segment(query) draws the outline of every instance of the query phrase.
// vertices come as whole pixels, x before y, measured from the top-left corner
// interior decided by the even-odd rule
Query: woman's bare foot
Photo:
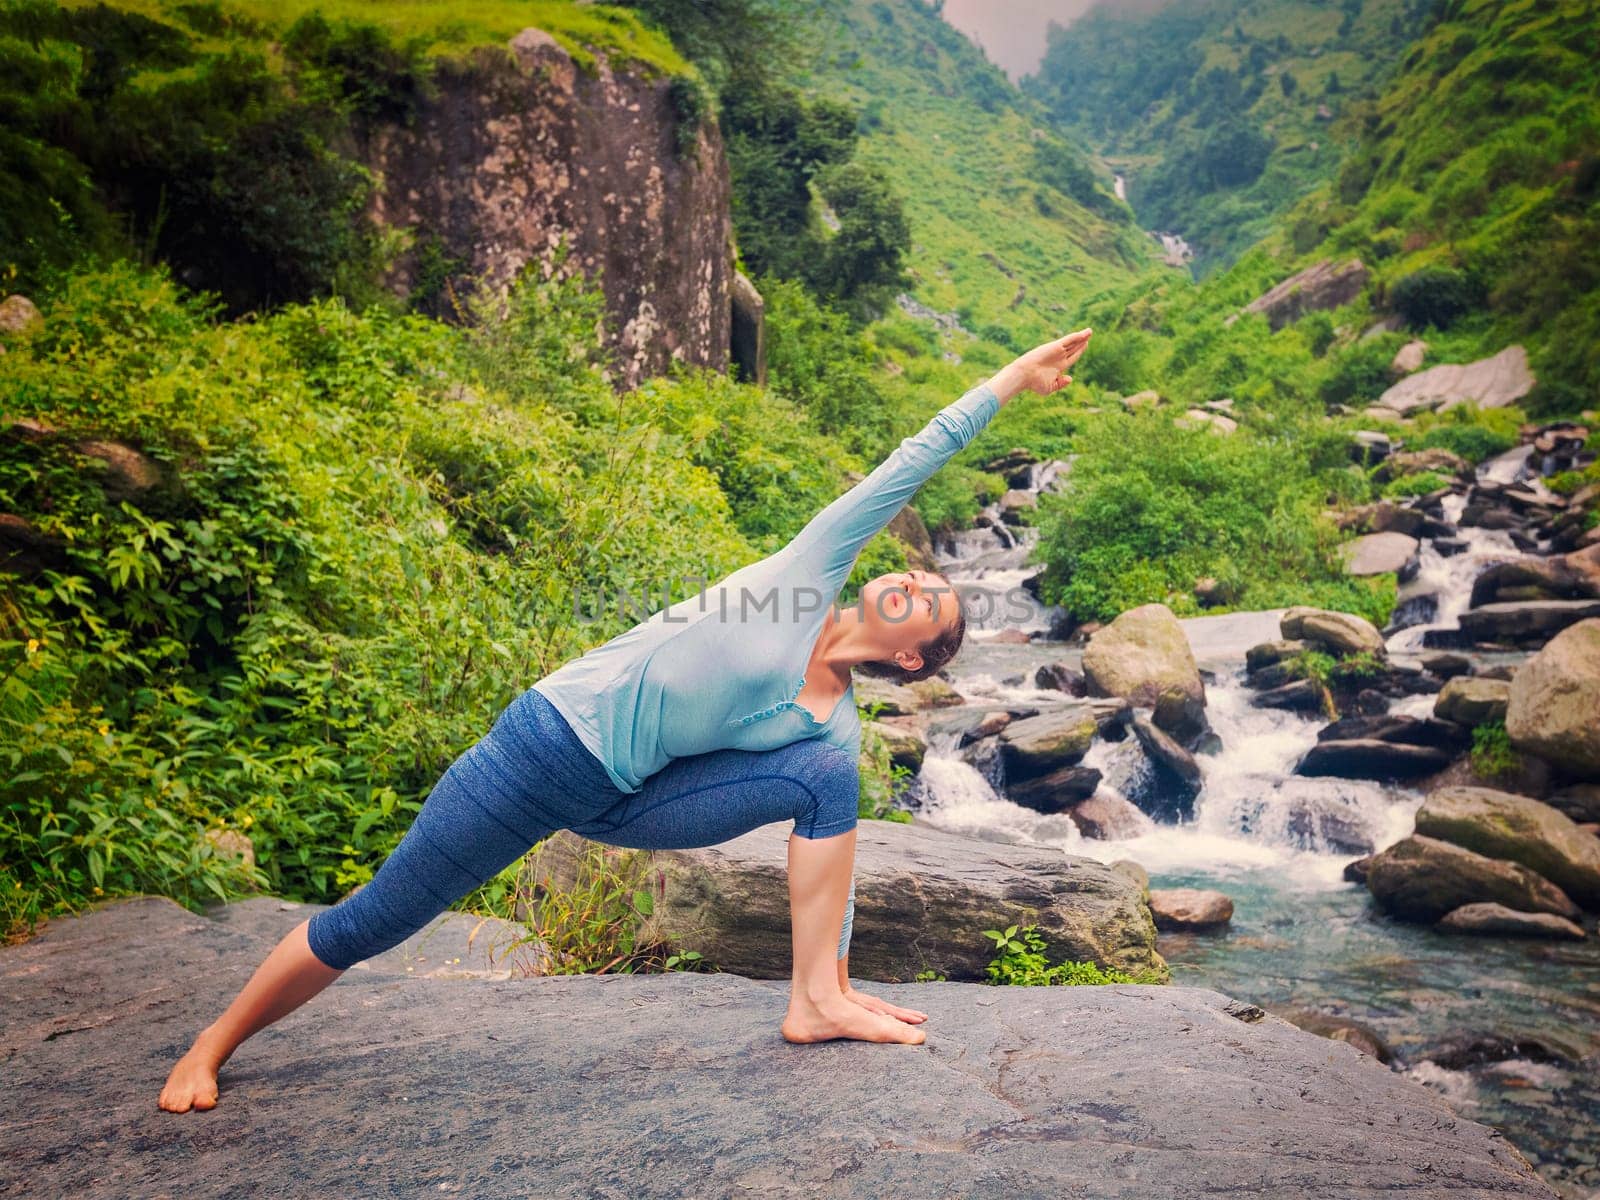
[[[218,1095],[217,1077],[223,1060],[198,1040],[173,1068],[158,1100],[159,1107],[167,1112],[180,1113],[192,1110],[208,1110],[216,1106]]]
[[[844,997],[869,1011],[891,1016],[903,1022],[917,1024],[927,1020],[927,1014],[918,1010],[901,1007],[869,994],[863,993],[851,987],[846,987],[843,992]]]
[[[927,1039],[925,1032],[883,1013],[879,1013],[846,999],[842,993],[834,993],[818,1001],[795,992],[781,1028],[782,1036],[792,1043],[809,1043],[841,1038],[882,1043],[921,1044]]]

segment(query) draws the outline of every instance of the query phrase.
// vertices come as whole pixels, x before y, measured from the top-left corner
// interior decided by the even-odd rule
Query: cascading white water
[[[930,743],[922,771],[928,797],[921,816],[932,824],[954,831],[1042,843],[1104,861],[1132,858],[1153,874],[1172,872],[1229,875],[1242,870],[1269,868],[1302,888],[1341,886],[1343,865],[1365,850],[1383,847],[1408,834],[1421,795],[1411,790],[1369,782],[1295,776],[1293,767],[1315,741],[1320,722],[1287,712],[1254,707],[1241,678],[1226,674],[1208,689],[1208,717],[1224,748],[1214,755],[1198,755],[1204,776],[1192,819],[1179,825],[1151,824],[1142,836],[1121,840],[1086,840],[1066,816],[1045,816],[998,796],[980,773],[959,757],[950,736]],[[1101,788],[1122,794],[1148,766],[1135,738],[1117,742],[1096,740],[1083,762],[1102,771]],[[972,698],[1022,707],[1063,701],[1060,693],[996,683],[992,675],[961,676],[957,685]]]
[[[1402,602],[1410,596],[1433,596],[1438,607],[1430,621],[1399,630],[1386,641],[1387,648],[1395,655],[1422,651],[1425,633],[1432,629],[1454,629],[1469,604],[1473,580],[1492,563],[1518,558],[1522,555],[1506,532],[1468,526],[1458,528],[1458,538],[1466,543],[1465,550],[1447,557],[1438,551],[1433,540],[1424,540],[1420,549],[1418,575],[1401,589]],[[1443,499],[1444,519],[1454,526],[1458,521],[1467,501],[1465,494],[1452,494]]]

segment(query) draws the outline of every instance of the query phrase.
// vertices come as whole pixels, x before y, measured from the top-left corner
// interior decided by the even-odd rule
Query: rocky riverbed
[[[1338,515],[1351,536],[1350,571],[1396,571],[1402,591],[1392,624],[1381,631],[1348,614],[1287,610],[1174,620],[1158,605],[1125,614],[1106,628],[1072,631],[1059,613],[1036,603],[1022,619],[980,632],[948,672],[953,701],[887,722],[920,730],[919,772],[911,792],[921,820],[944,829],[1143,865],[1156,892],[1218,893],[1206,932],[1164,932],[1157,944],[1179,982],[1200,982],[1262,1005],[1320,1034],[1356,1044],[1441,1094],[1461,1113],[1500,1127],[1564,1195],[1588,1199],[1600,1185],[1600,962],[1591,874],[1600,864],[1600,656],[1600,536],[1586,524],[1595,489],[1560,495],[1543,478],[1584,463],[1585,429],[1564,425],[1525,429],[1521,446],[1474,469],[1443,451],[1408,451],[1391,423],[1357,438],[1352,451],[1393,478],[1432,471],[1450,481],[1430,494]],[[967,593],[1027,588],[1032,531],[1006,522],[1002,506],[938,548],[938,565]],[[1013,454],[1014,486],[1059,486],[1071,463],[1033,465]],[[1019,755],[1006,737],[1017,729],[1046,754]],[[1129,698],[1126,713],[1107,721],[1105,694]],[[1181,915],[1164,918],[1157,903],[1157,928],[1179,929]],[[1176,900],[1192,914],[1200,901],[1186,893]],[[1478,385],[1465,368],[1450,386]]]

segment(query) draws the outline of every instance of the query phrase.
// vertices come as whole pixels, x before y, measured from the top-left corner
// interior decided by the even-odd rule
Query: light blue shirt
[[[864,545],[894,517],[920,486],[979,432],[1001,407],[997,395],[982,383],[935,415],[920,432],[908,438],[865,478],[822,510],[783,549],[737,570],[691,599],[670,604],[639,624],[550,673],[533,685],[558,709],[620,790],[632,793],[672,759],[728,748],[759,751],[817,737],[859,755],[860,725],[852,684],[822,722],[796,701],[818,636]],[[664,580],[647,590],[665,596]]]

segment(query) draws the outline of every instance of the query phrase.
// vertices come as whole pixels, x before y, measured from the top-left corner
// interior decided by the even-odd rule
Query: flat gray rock
[[[1406,377],[1385,391],[1376,406],[1392,410],[1404,416],[1427,410],[1446,409],[1470,402],[1482,408],[1500,408],[1513,403],[1531,391],[1536,381],[1529,367],[1526,352],[1522,346],[1513,344],[1494,356],[1466,364],[1442,364]]]
[[[1358,1053],[1207,990],[1171,987],[995,988],[980,984],[890,984],[873,990],[930,1013],[926,1045],[787,1044],[778,1033],[788,985],[728,975],[576,976],[494,982],[354,973],[242,1049],[224,1073],[218,1109],[180,1116],[160,1113],[154,1101],[171,1061],[257,964],[266,942],[156,899],[56,922],[36,941],[0,951],[0,1033],[7,1083],[0,1095],[0,1196],[114,1197],[271,1195],[628,1197],[1021,1197],[1364,1196],[1545,1197],[1552,1195],[1497,1133],[1454,1116],[1439,1097]]]

